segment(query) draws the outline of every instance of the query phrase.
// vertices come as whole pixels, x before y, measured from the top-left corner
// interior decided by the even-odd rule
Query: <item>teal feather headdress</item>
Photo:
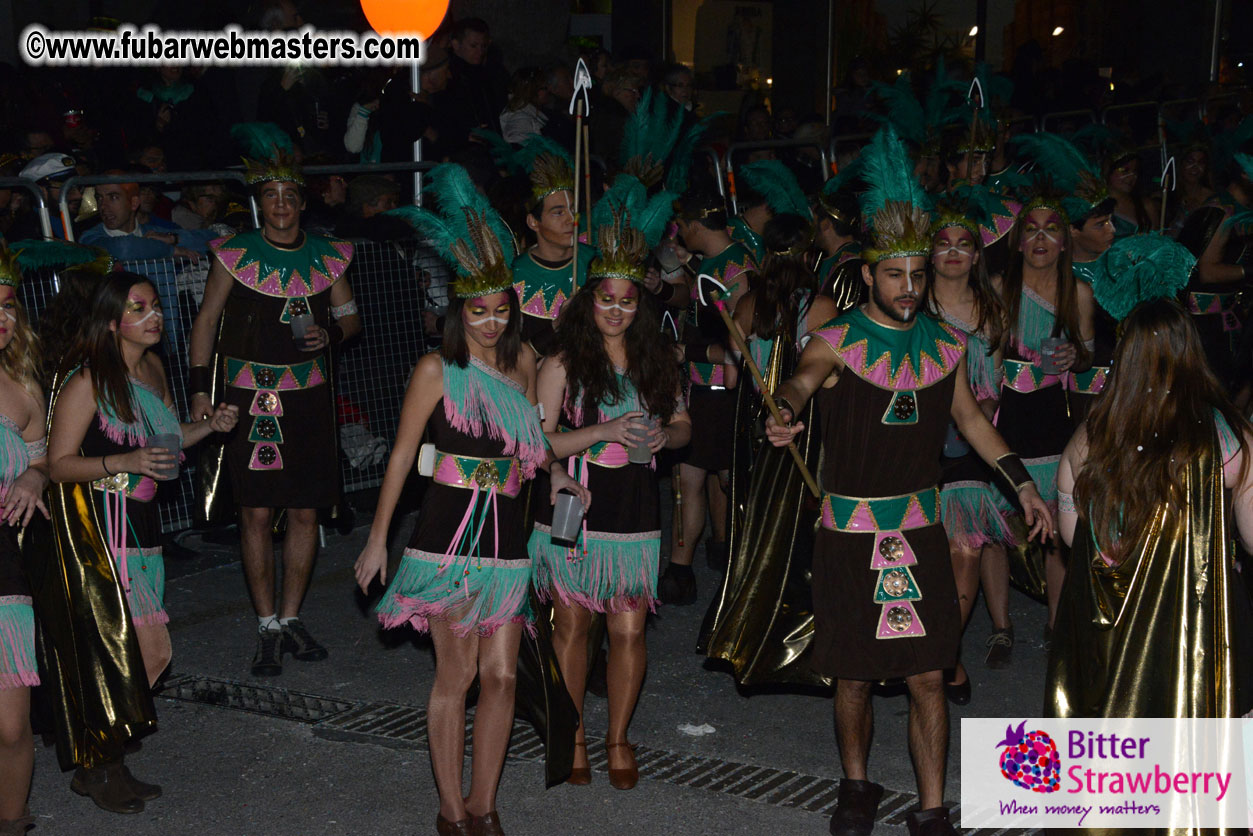
[[[471,132],[486,143],[497,166],[514,175],[527,174],[531,180],[532,191],[527,208],[539,206],[547,196],[559,191],[573,191],[576,185],[571,158],[564,148],[554,140],[538,134],[530,137],[517,148],[506,142],[500,134],[482,129]]]
[[[924,99],[919,99],[914,90],[912,77],[909,72],[902,73],[893,84],[875,83],[871,89],[887,107],[886,114],[869,113],[872,118],[894,127],[898,135],[915,146],[923,156],[932,156],[939,152],[943,128],[963,119],[963,111],[953,106],[955,101],[965,91],[947,74],[942,56],[937,62],[936,71]]]
[[[645,262],[649,252],[658,245],[673,214],[675,194],[664,190],[648,198],[647,188],[637,177],[620,173],[592,210],[591,225],[596,234],[597,257],[589,267],[589,278],[622,278],[641,283],[645,275]]]
[[[1155,299],[1175,297],[1187,283],[1197,260],[1186,247],[1161,234],[1154,232],[1128,236],[1118,240],[1100,258],[1092,283],[1094,296],[1103,309],[1116,319],[1122,320],[1140,303]]]
[[[981,236],[980,227],[995,229],[997,216],[1005,216],[1013,214],[1003,198],[985,185],[975,185],[964,183],[948,191],[936,208],[931,227],[933,236],[948,227],[957,226],[967,229],[978,241]]]
[[[671,153],[664,180],[664,188],[668,191],[678,194],[686,192],[688,188],[690,171],[694,155],[701,141],[711,125],[728,114],[724,111],[720,111],[704,118],[689,128],[682,136]]]
[[[291,182],[304,186],[305,180],[295,159],[295,150],[291,139],[277,124],[266,122],[236,123],[230,130],[231,138],[245,150],[245,179],[249,186],[272,181]]]
[[[913,174],[914,166],[905,147],[892,127],[888,126],[878,132],[861,155],[861,175],[868,188],[860,197],[861,213],[870,229],[871,245],[863,253],[864,260],[871,265],[890,258],[921,256],[926,257],[931,253],[930,215],[931,199]]]
[[[16,256],[18,264],[22,270],[34,270],[44,268],[62,269],[87,265],[101,273],[111,272],[113,268],[113,258],[103,249],[53,239],[55,240],[24,240],[9,243],[9,250]]]
[[[619,150],[619,161],[622,167],[636,176],[649,187],[660,179],[662,167],[671,154],[679,140],[686,111],[667,96],[650,88],[645,91],[634,112],[626,121]]]
[[[1033,133],[1016,136],[1012,142],[1021,156],[1032,161],[1037,171],[1051,182],[1061,194],[1057,199],[1043,197],[1038,194],[1032,199],[1025,201],[1023,213],[1045,206],[1060,210],[1071,223],[1080,223],[1084,217],[1110,200],[1109,191],[1099,169],[1072,143],[1060,136],[1050,133]]]
[[[772,213],[777,214],[795,214],[808,219],[811,215],[808,201],[792,171],[779,160],[768,159],[747,163],[738,170],[737,177],[746,187],[759,194],[764,198]]]
[[[827,179],[817,197],[817,207],[837,221],[852,226],[856,222],[856,217],[848,217],[834,204],[834,198],[837,193],[846,189],[850,189],[853,183],[859,179],[861,175],[862,159],[860,155],[848,163],[833,176]]]
[[[408,206],[397,208],[387,213],[403,219],[428,240],[459,276],[452,284],[453,293],[460,298],[475,298],[503,291],[513,286],[511,265],[515,252],[513,237],[508,227],[487,199],[478,191],[464,168],[451,162],[434,166],[423,181],[423,197],[433,199],[437,210]]]

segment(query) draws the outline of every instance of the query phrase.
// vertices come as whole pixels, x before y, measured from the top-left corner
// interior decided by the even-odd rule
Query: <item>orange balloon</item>
[[[372,28],[381,35],[417,33],[424,38],[430,37],[436,30],[447,13],[449,0],[361,0],[361,7]]]

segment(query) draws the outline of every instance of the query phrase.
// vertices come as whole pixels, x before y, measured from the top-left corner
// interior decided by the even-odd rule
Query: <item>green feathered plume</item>
[[[1196,260],[1186,247],[1163,235],[1155,232],[1128,236],[1117,241],[1101,256],[1092,284],[1094,296],[1103,309],[1116,319],[1123,320],[1139,303],[1162,298],[1174,298],[1187,283]]]
[[[636,167],[646,160],[653,166],[660,166],[666,162],[679,139],[686,111],[670,100],[668,96],[656,92],[652,87],[644,93],[634,112],[626,122],[619,151],[619,163],[625,167],[633,160],[637,160]]]
[[[460,278],[454,285],[454,291],[460,298],[472,298],[501,291],[512,285],[511,263],[516,251],[510,230],[485,196],[477,191],[467,171],[460,165],[444,163],[434,167],[423,180],[423,198],[434,200],[435,210],[405,205],[388,213],[406,221],[421,235],[430,241],[437,251],[455,270]]]
[[[1234,156],[1239,149],[1253,140],[1253,116],[1246,116],[1236,128],[1216,135],[1213,140],[1213,151],[1211,169],[1222,186],[1228,182],[1223,178],[1234,176],[1236,163]]]
[[[807,219],[812,217],[808,200],[791,170],[779,160],[767,159],[744,164],[737,172],[737,178],[743,185],[762,196],[774,214],[796,214]]]
[[[664,180],[664,189],[677,194],[682,194],[688,190],[690,171],[697,148],[712,124],[727,115],[727,111],[719,111],[702,119],[687,130],[677,144],[671,154]]]
[[[871,231],[872,246],[866,249],[864,257],[870,265],[889,258],[911,256],[928,256],[931,250],[930,231],[930,215],[931,199],[914,175],[914,163],[892,126],[887,126],[877,133],[860,156],[862,177],[868,188],[860,197],[861,213]]]
[[[980,228],[996,229],[996,216],[1011,216],[1015,213],[1005,204],[1005,199],[984,185],[975,185],[964,183],[949,191],[937,206],[932,223],[933,234],[948,226],[956,225],[965,228],[977,237],[981,235]]]
[[[592,210],[591,223],[599,253],[589,270],[589,278],[626,278],[639,283],[644,279],[647,254],[658,245],[673,214],[674,193],[662,190],[649,198],[645,184],[633,175],[620,173]]]
[[[294,145],[289,135],[273,122],[246,122],[236,124],[230,128],[230,136],[243,150],[245,155],[255,160],[262,161],[274,160],[279,152],[294,153]]]
[[[104,250],[59,240],[24,240],[10,243],[9,247],[17,256],[17,262],[23,270],[34,270],[44,268],[64,268],[75,267],[95,262],[102,263],[109,262],[108,268],[100,272],[107,272],[111,267],[112,257]]]
[[[1235,213],[1224,222],[1224,226],[1245,229],[1253,226],[1253,209],[1245,209]],[[1233,157],[1233,161],[1244,173],[1249,179],[1253,181],[1253,156],[1237,152]]]
[[[536,158],[542,154],[548,154],[563,161],[572,168],[573,162],[567,150],[557,142],[545,136],[537,134],[530,137],[518,147],[511,145],[498,133],[484,129],[475,129],[472,134],[482,140],[487,146],[497,167],[506,170],[510,175],[525,174],[530,172]]]
[[[924,99],[919,99],[914,89],[911,74],[907,72],[900,74],[894,84],[875,83],[871,89],[887,107],[886,114],[869,113],[872,118],[894,127],[898,135],[916,147],[924,156],[938,153],[943,126],[954,124],[964,118],[964,111],[955,105],[961,104],[964,93],[960,83],[949,77],[942,56],[937,62],[935,74]]]
[[[1017,149],[1020,156],[1034,162],[1037,180],[1048,179],[1063,195],[1059,202],[1071,222],[1078,222],[1109,198],[1109,193],[1098,167],[1093,163],[1072,143],[1058,135],[1050,133],[1032,133],[1016,136],[1011,144]]]

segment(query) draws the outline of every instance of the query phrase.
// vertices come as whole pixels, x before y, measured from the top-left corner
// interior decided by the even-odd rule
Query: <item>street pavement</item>
[[[257,679],[249,674],[256,624],[247,596],[236,548],[210,545],[194,535],[184,541],[198,556],[168,560],[167,600],[175,659],[157,703],[160,727],[128,761],[138,778],[163,784],[165,794],[136,816],[108,814],[70,791],[51,747],[38,742],[30,805],[38,826],[31,836],[62,834],[321,836],[325,834],[431,834],[438,805],[425,744],[423,709],[435,667],[430,643],[407,628],[382,633],[367,599],[355,588],[351,567],[368,533],[368,507],[348,535],[328,532],[302,616],[311,630],[329,648],[329,659],[313,664],[288,659],[282,676]],[[662,607],[648,625],[649,670],[631,728],[644,777],[633,791],[611,789],[599,740],[607,726],[606,701],[588,695],[586,716],[594,774],[591,786],[544,788],[541,746],[529,728],[518,723],[500,787],[497,809],[510,836],[612,834],[825,834],[841,771],[834,741],[830,695],[779,691],[739,692],[730,676],[692,652],[698,627],[718,581],[696,553],[700,600],[692,607]],[[954,709],[947,798],[956,806],[961,792],[957,760],[959,717],[1038,715],[1043,691],[1042,607],[1014,591],[1010,605],[1018,639],[1010,669],[990,672],[981,662],[990,625],[980,602],[965,637],[965,658],[975,687],[971,705]],[[907,697],[876,697],[871,777],[889,788],[875,833],[905,834],[904,817],[917,803],[906,743]],[[392,551],[397,561],[413,521],[412,513],[397,526]],[[682,724],[713,726],[714,732],[693,738],[676,730]]]

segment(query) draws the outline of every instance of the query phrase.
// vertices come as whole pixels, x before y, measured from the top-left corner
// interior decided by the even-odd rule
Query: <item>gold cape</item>
[[[1253,618],[1248,591],[1234,568],[1234,547],[1228,531],[1222,469],[1216,438],[1213,447],[1186,468],[1184,483],[1185,507],[1162,506],[1127,558],[1118,567],[1108,567],[1095,548],[1087,520],[1081,520],[1075,532],[1073,550],[1056,620],[1048,666],[1044,715],[1050,717],[1239,718],[1250,706],[1250,646],[1253,642]]]
[[[52,530],[33,528],[23,539],[24,568],[30,581],[40,632],[40,673],[54,713],[58,759],[62,768],[91,767],[119,758],[127,741],[156,730],[156,714],[146,672],[124,592],[104,538],[104,523],[93,500],[89,483],[52,484],[48,491]],[[57,376],[47,423],[51,427],[60,391],[68,376]]]
[[[728,567],[702,627],[698,650],[711,658],[730,661],[738,685],[785,684],[829,686],[830,679],[812,670],[807,660],[814,632],[810,578],[814,529],[819,512],[786,448],[776,448],[755,438],[766,411],[759,394],[754,392],[746,374],[742,374],[736,413],[730,497],[730,524],[728,528]],[[776,336],[768,369],[761,370],[769,388],[773,389],[792,372],[797,362],[797,352],[787,339]],[[819,473],[820,440],[810,431],[815,425],[813,398],[798,417],[807,428],[795,441],[811,472]]]

